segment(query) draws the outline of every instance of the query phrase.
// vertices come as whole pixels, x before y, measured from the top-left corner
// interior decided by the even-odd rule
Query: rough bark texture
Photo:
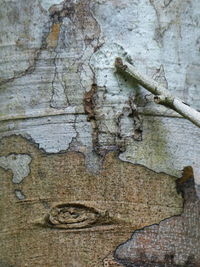
[[[176,178],[181,177],[183,168],[192,165],[196,189],[200,184],[200,167],[199,154],[200,148],[199,129],[166,108],[157,106],[140,86],[115,72],[114,61],[117,56],[137,65],[138,69],[170,89],[179,97],[200,110],[199,78],[200,44],[200,2],[196,0],[140,0],[92,0],[27,0],[11,1],[1,0],[0,18],[1,24],[0,55],[1,59],[0,68],[0,173],[1,188],[0,213],[0,266],[68,266],[120,266],[113,257],[113,252],[118,245],[126,241],[134,230],[157,223],[169,217],[182,214],[182,197],[176,190]],[[199,251],[195,249],[195,260],[198,256]],[[188,231],[193,232],[189,222]],[[185,235],[186,244],[189,238]]]
[[[100,266],[106,256],[113,251],[117,245],[127,239],[133,230],[158,222],[163,219],[182,212],[182,196],[177,194],[175,178],[164,174],[157,174],[141,166],[135,166],[130,163],[120,161],[114,153],[107,154],[102,164],[100,174],[93,174],[86,169],[83,154],[75,152],[67,152],[60,154],[47,154],[41,151],[35,146],[21,137],[13,136],[1,140],[1,158],[10,155],[7,159],[11,162],[19,161],[16,155],[22,155],[31,158],[31,162],[28,166],[30,170],[21,182],[17,184],[12,182],[16,168],[12,166],[7,172],[4,167],[0,168],[2,191],[1,210],[2,214],[0,223],[1,227],[1,261],[18,266]],[[156,189],[156,197],[152,197]],[[161,194],[164,189],[165,195]]]
[[[200,267],[200,223],[199,219],[200,215],[200,205],[199,200],[196,196],[193,179],[189,179],[185,184],[181,185],[183,192],[185,201],[183,213],[179,216],[174,217],[164,220],[157,225],[152,225],[134,233],[131,239],[123,245],[119,246],[116,252],[116,257],[127,266],[171,266]]]

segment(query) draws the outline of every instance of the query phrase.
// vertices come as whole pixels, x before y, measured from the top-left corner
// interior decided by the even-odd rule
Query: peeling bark
[[[184,166],[193,166],[196,189],[200,189],[199,154],[200,148],[199,129],[181,118],[177,113],[155,104],[142,87],[126,78],[118,76],[113,65],[115,57],[120,57],[132,64],[133,60],[139,71],[146,74],[165,86],[169,91],[172,87],[176,96],[200,110],[199,77],[199,45],[200,27],[199,16],[200,2],[184,0],[163,1],[151,0],[94,0],[63,0],[8,1],[2,0],[0,15],[1,28],[0,45],[1,60],[0,65],[0,174],[1,195],[0,208],[2,213],[0,225],[0,266],[65,266],[69,267],[108,266],[120,266],[113,257],[113,250],[128,238],[133,231],[182,213],[182,196],[176,192],[175,179],[180,176]],[[16,167],[11,159],[12,155],[16,155],[20,159]],[[19,184],[11,182],[17,172]],[[23,161],[24,156],[32,162]]]
[[[198,267],[200,263],[199,234],[199,228],[200,226],[199,221],[200,211],[199,200],[196,196],[193,177],[184,182],[185,177],[178,182],[179,190],[183,191],[184,201],[184,210],[182,214],[162,221],[157,225],[148,226],[143,229],[135,231],[130,240],[118,247],[115,253],[116,258],[125,266],[171,266],[175,267],[182,266],[189,266]]]

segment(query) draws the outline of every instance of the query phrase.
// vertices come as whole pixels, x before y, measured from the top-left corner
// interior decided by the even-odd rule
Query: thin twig
[[[200,112],[199,112],[193,108],[186,104],[180,99],[171,94],[169,91],[154,80],[145,75],[140,73],[134,66],[127,62],[124,65],[121,58],[116,58],[115,62],[115,66],[117,70],[117,71],[128,74],[130,76],[146,89],[155,95],[154,100],[157,104],[161,104],[167,107],[172,109],[180,114],[185,118],[189,120],[194,124],[199,127],[200,127]]]

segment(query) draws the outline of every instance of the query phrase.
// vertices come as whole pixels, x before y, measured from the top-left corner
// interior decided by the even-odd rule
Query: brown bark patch
[[[30,174],[19,184],[13,184],[11,180],[12,172],[0,168],[0,179],[2,196],[0,202],[1,215],[0,220],[0,260],[20,267],[29,266],[77,266],[84,267],[103,266],[103,260],[105,256],[112,252],[117,245],[127,239],[133,230],[158,222],[167,217],[180,213],[182,209],[182,198],[177,193],[175,179],[167,175],[154,173],[146,168],[121,161],[115,153],[110,153],[105,156],[103,165],[99,174],[92,174],[86,169],[84,156],[80,153],[70,152],[55,154],[47,154],[40,150],[36,146],[20,136],[12,136],[1,140],[0,146],[1,156],[6,156],[13,153],[30,155],[32,159]],[[16,190],[20,191],[24,197],[20,200],[16,195]]]
[[[96,92],[97,87],[96,84],[92,84],[91,90],[85,93],[84,98],[84,106],[85,112],[88,116],[88,120],[90,121],[91,120],[95,120],[95,101],[94,97]]]
[[[47,38],[47,48],[55,48],[57,46],[60,30],[61,25],[60,23],[57,23],[53,24],[50,32]]]

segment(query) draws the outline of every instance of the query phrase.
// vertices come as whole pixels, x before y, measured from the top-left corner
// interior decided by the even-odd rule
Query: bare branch
[[[141,85],[150,92],[155,95],[154,100],[157,104],[161,104],[167,107],[172,109],[180,114],[185,118],[189,120],[194,124],[199,127],[200,127],[200,112],[192,108],[188,105],[186,104],[180,99],[171,94],[168,90],[152,79],[145,75],[140,73],[135,67],[127,62],[124,65],[121,58],[116,58],[115,62],[115,66],[117,70],[117,71],[128,74],[129,75],[134,79]]]

